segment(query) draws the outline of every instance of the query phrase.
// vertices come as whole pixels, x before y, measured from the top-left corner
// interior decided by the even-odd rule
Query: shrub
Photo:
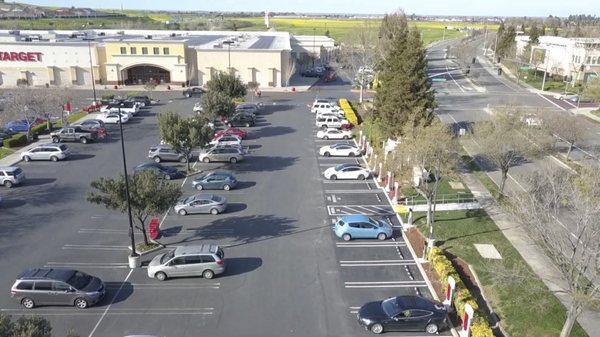
[[[16,147],[23,146],[27,144],[27,135],[23,133],[19,133],[12,136],[11,138],[3,140],[3,146],[7,148],[11,148]]]
[[[114,99],[115,95],[113,94],[104,94],[106,95],[102,95],[101,98],[103,100],[108,100],[106,101]]]
[[[487,322],[480,317],[478,317],[473,323],[471,327],[471,337],[494,337],[493,331],[492,330],[487,323]]]
[[[31,128],[30,129],[30,133],[33,134],[39,134],[44,133],[47,129],[47,125],[46,123],[42,123],[42,124],[35,126]]]

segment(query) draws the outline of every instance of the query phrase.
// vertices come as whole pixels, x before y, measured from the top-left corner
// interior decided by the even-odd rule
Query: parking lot
[[[39,314],[49,318],[58,337],[72,328],[82,336],[124,336],[130,334],[151,334],[161,336],[355,336],[370,335],[356,323],[356,310],[366,302],[404,294],[431,295],[401,235],[401,226],[384,194],[373,180],[355,181],[328,181],[321,174],[328,167],[350,161],[364,164],[362,158],[335,158],[318,156],[318,148],[338,141],[315,139],[314,115],[307,108],[319,89],[320,95],[337,97],[349,93],[346,87],[329,85],[304,93],[264,93],[262,99],[266,107],[244,142],[249,151],[245,161],[233,164],[195,163],[195,168],[204,171],[220,170],[234,172],[240,183],[236,189],[215,192],[229,199],[230,207],[224,214],[180,216],[172,211],[160,217],[162,234],[158,241],[169,246],[211,242],[224,247],[227,264],[226,273],[209,280],[198,278],[169,279],[163,282],[148,278],[145,268],[130,270],[127,265],[128,243],[126,216],[85,201],[90,181],[98,177],[112,177],[122,172],[118,127],[110,125],[108,139],[99,143],[69,145],[75,155],[68,161],[20,163],[28,179],[25,185],[11,190],[2,189],[1,258],[4,269],[0,282],[7,292],[0,299],[0,310],[15,315]],[[8,296],[8,290],[22,269],[37,266],[64,267],[78,269],[100,277],[107,285],[108,293],[101,303],[84,311],[68,307],[40,307],[27,311]],[[183,99],[180,93],[154,93],[161,98],[160,104],[144,110],[124,126],[128,170],[147,160],[147,149],[159,141],[156,113],[170,111],[190,114],[196,99]],[[343,242],[332,233],[332,225],[339,216],[359,213],[388,221],[395,228],[393,240],[366,240]],[[181,185],[185,197],[196,193],[190,177],[172,181]],[[421,336],[425,333],[389,333],[390,336]],[[147,262],[158,253],[142,257]],[[181,168],[184,164],[167,164]]]

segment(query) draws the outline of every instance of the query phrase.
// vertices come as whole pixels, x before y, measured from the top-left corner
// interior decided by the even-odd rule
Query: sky
[[[516,16],[545,17],[551,15],[564,17],[573,14],[588,14],[600,16],[600,7],[597,0],[449,0],[349,0],[264,0],[260,1],[244,0],[222,0],[214,1],[192,0],[177,0],[176,2],[164,0],[105,0],[101,1],[93,0],[21,0],[23,2],[41,5],[71,7],[111,8],[118,9],[122,4],[125,9],[171,10],[239,11],[256,11],[318,13],[344,13],[381,14],[393,12],[402,8],[406,14],[440,15]]]

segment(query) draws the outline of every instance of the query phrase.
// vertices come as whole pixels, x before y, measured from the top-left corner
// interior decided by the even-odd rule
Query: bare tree
[[[286,86],[288,86],[292,77],[296,72],[296,70],[297,66],[296,61],[294,58],[290,58],[290,59],[285,70],[285,76],[284,81]]]
[[[63,88],[50,88],[42,89],[22,88],[7,95],[7,101],[5,107],[5,112],[12,117],[25,120],[29,124],[33,123],[36,118],[42,118],[46,120],[48,129],[51,129],[51,119],[61,116],[64,110],[64,106],[67,102],[68,98],[68,92]]]
[[[480,151],[480,156],[489,164],[499,169],[501,173],[500,191],[503,195],[505,185],[508,175],[509,169],[517,165],[524,160],[524,156],[535,156],[546,150],[548,146],[547,138],[538,129],[528,126],[527,119],[527,114],[519,107],[512,107],[509,106],[494,110],[491,120],[476,123],[474,127],[473,134],[475,142],[479,145]]]
[[[544,116],[544,126],[552,136],[559,140],[564,141],[569,146],[566,155],[566,159],[568,160],[571,152],[576,145],[581,139],[586,129],[585,122],[580,117],[564,112],[547,112]]]
[[[527,178],[528,191],[513,195],[510,205],[516,219],[521,222],[532,238],[553,261],[560,272],[566,288],[564,290],[570,297],[571,301],[567,308],[567,315],[560,336],[568,337],[578,316],[587,308],[598,304],[600,300],[600,263],[599,259],[600,243],[600,209],[598,205],[600,198],[600,172],[596,169],[584,168],[579,175],[574,175],[565,170],[554,167],[547,167],[530,174]],[[556,220],[559,214],[569,214],[569,228],[560,227]]]
[[[586,98],[588,98],[594,101],[595,102],[600,102],[600,78],[596,78],[586,83],[583,94]]]
[[[464,71],[467,76],[470,70],[470,66],[474,60],[472,59],[476,57],[477,50],[476,46],[475,46],[472,41],[465,40],[458,44],[452,45],[449,49],[449,53],[454,56],[456,60],[461,66],[465,68]]]
[[[152,99],[152,93],[155,89],[157,86],[157,82],[153,80],[154,81],[149,81],[144,85],[144,89],[148,92],[149,98]]]
[[[428,250],[433,249],[434,241],[434,215],[438,190],[442,179],[453,174],[457,163],[457,143],[451,131],[449,126],[436,119],[428,126],[416,126],[412,123],[407,123],[402,140],[397,148],[394,156],[396,164],[405,169],[398,173],[405,175],[412,175],[412,169],[417,170],[420,176],[413,181],[415,190],[427,201],[427,224],[429,228],[428,245]]]
[[[360,27],[355,29],[347,36],[351,37],[346,41],[342,41],[336,54],[335,63],[337,63],[337,69],[345,76],[354,81],[360,90],[359,102],[362,103],[364,90],[374,80],[374,69],[379,57],[377,45],[377,29],[368,22],[364,22]]]

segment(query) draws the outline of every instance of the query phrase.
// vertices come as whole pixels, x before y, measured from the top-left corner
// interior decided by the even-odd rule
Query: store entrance
[[[125,70],[126,74],[124,82],[127,85],[142,85],[147,83],[152,82],[159,84],[170,83],[170,72],[162,68],[157,67],[155,66],[144,65],[140,66],[136,66],[129,68]]]

